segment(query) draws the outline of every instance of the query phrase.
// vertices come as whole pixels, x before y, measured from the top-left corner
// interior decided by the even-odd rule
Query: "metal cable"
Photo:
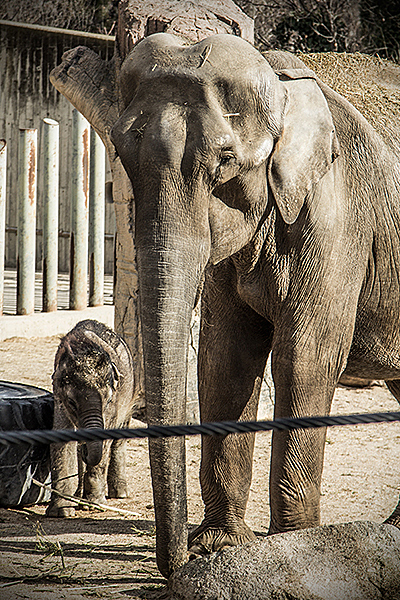
[[[225,435],[235,433],[243,433],[269,431],[279,431],[312,428],[318,428],[349,425],[379,423],[400,421],[400,412],[377,413],[331,416],[325,416],[294,418],[282,418],[271,421],[263,421],[241,422],[233,421],[206,423],[195,425],[153,425],[145,428],[129,429],[103,429],[99,428],[75,430],[47,430],[13,431],[0,432],[0,445],[7,446],[21,444],[39,444],[66,443],[72,441],[77,441],[81,442],[138,438],[159,438],[201,435]]]

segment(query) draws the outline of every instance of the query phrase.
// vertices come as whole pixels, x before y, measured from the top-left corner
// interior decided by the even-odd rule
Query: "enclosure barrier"
[[[400,412],[385,412],[383,413],[374,413],[332,416],[322,416],[295,418],[282,418],[271,421],[256,421],[244,422],[230,421],[206,423],[198,425],[174,425],[168,426],[154,425],[143,428],[129,429],[103,429],[99,428],[75,430],[51,430],[5,431],[0,432],[0,445],[7,447],[12,445],[23,444],[34,445],[38,444],[67,443],[73,441],[83,442],[140,438],[159,438],[193,436],[199,434],[212,436],[234,434],[253,433],[267,431],[280,431],[300,429],[332,427],[337,426],[379,423],[400,421]]]
[[[6,192],[6,175],[7,153],[7,146],[5,140],[1,139],[0,142],[0,317],[3,313],[4,283],[4,267],[5,245],[5,226]]]
[[[105,158],[105,147],[101,140],[94,130],[91,128],[90,141],[90,150],[89,207],[89,222],[91,225],[89,229],[89,306],[93,307],[102,305],[104,292],[104,249],[105,227],[105,204],[104,200],[105,180],[104,170]]]
[[[43,120],[43,143],[44,165],[43,206],[43,288],[42,292],[43,302],[43,312],[51,312],[57,310],[57,287],[58,265],[58,220],[59,178],[59,126],[58,122],[48,118]]]
[[[72,212],[70,258],[70,310],[82,310],[86,307],[88,252],[88,208],[89,180],[88,173],[90,150],[89,134],[90,130],[88,122],[76,109],[73,113],[72,134]]]
[[[37,181],[37,129],[20,129],[18,153],[18,247],[17,270],[17,315],[28,315],[34,313],[35,267],[36,223],[36,207],[37,197],[36,193]]]
[[[57,308],[58,253],[59,219],[58,211],[59,197],[59,123],[47,117],[42,122],[40,149],[38,145],[38,129],[20,129],[18,149],[18,188],[17,269],[17,315],[30,315],[35,312],[35,268],[37,189],[37,178],[43,176],[43,312],[55,312]],[[73,141],[71,175],[72,184],[71,201],[70,280],[69,309],[82,310],[87,308],[88,274],[89,278],[89,306],[102,306],[104,302],[104,248],[105,226],[105,148],[99,137],[80,113],[75,108],[73,112],[72,135]],[[5,242],[7,145],[5,140],[0,140],[0,316],[4,312],[4,249]],[[37,167],[39,150],[43,158],[43,173],[38,173]]]

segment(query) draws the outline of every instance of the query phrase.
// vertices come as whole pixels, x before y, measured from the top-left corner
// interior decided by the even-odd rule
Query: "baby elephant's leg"
[[[108,488],[108,496],[111,498],[124,498],[128,497],[127,481],[126,476],[126,446],[127,440],[114,440],[111,446],[110,459],[109,463],[107,480]]]
[[[78,483],[77,442],[71,442],[67,444],[52,444],[50,448],[51,464],[52,493],[50,502],[46,510],[46,517],[57,517],[62,518],[74,516],[76,503],[62,496],[74,496]],[[67,417],[58,400],[56,399],[54,405],[54,414],[53,429],[73,429],[71,422]]]

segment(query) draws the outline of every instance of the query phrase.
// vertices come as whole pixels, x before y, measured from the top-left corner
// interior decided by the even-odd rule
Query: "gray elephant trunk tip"
[[[102,458],[103,442],[88,442],[83,444],[81,448],[81,455],[84,462],[89,466],[93,467],[99,464]]]

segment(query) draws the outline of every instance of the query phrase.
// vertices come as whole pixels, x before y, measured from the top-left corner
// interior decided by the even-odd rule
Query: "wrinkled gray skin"
[[[125,342],[110,328],[94,320],[86,320],[78,323],[61,341],[56,354],[53,377],[53,389],[55,402],[54,429],[81,428],[112,428],[127,427],[134,408],[133,396],[134,384],[131,354]],[[77,477],[68,477],[77,473],[76,457],[77,449],[75,442],[64,445],[55,444],[51,446],[51,462],[52,488],[64,494],[81,496],[92,502],[105,503],[106,496],[120,498],[127,497],[125,441],[121,440],[102,442],[94,441],[83,444],[78,451],[79,479],[77,490]],[[46,514],[52,517],[69,517],[74,515],[74,504],[53,493]],[[82,464],[86,462],[86,473]]]
[[[214,36],[190,47],[170,34],[155,34],[138,43],[122,66],[120,83],[126,109],[113,128],[112,138],[133,186],[144,350],[147,412],[149,423],[181,423],[185,421],[185,387],[189,330],[192,311],[203,285],[199,362],[199,390],[202,421],[255,419],[263,371],[270,352],[276,393],[275,417],[328,414],[340,374],[387,381],[396,398],[400,397],[399,281],[400,263],[400,162],[375,131],[349,103],[315,78],[300,60],[287,53],[271,52],[264,57],[242,39],[225,35]],[[251,481],[254,437],[247,435],[203,439],[200,477],[205,508],[204,522],[190,536],[191,553],[207,552],[255,538],[243,520]],[[320,522],[320,489],[325,433],[322,429],[274,433],[270,475],[271,533],[315,526]],[[150,453],[157,525],[157,558],[160,571],[167,576],[186,559],[186,512],[183,440],[151,441]]]

